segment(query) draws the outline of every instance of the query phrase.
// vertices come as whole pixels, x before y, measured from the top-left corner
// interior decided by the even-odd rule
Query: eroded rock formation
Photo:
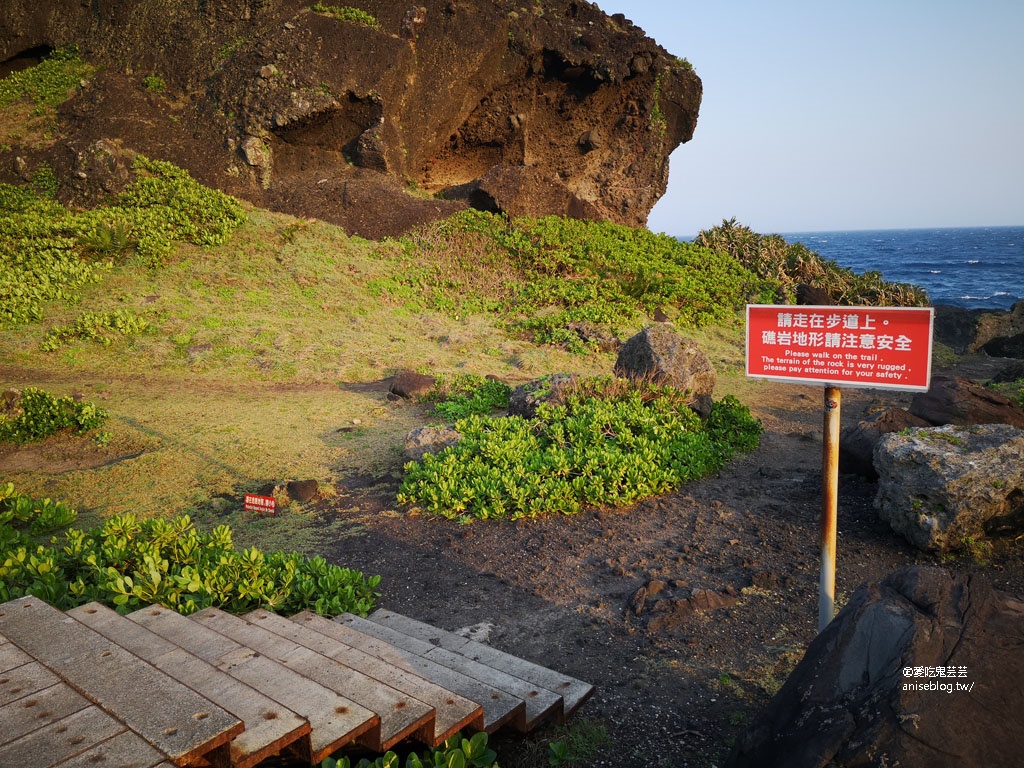
[[[547,0],[543,3],[420,0],[421,4],[388,0],[362,0],[356,21],[314,10],[302,0],[184,0],[174,3],[122,0],[36,2],[9,0],[0,19],[0,62],[28,51],[77,44],[85,58],[104,67],[61,112],[67,140],[50,152],[73,157],[99,139],[121,140],[128,148],[183,165],[201,179],[266,207],[337,221],[357,233],[377,238],[467,206],[519,214],[564,214],[641,225],[667,185],[669,152],[694,134],[702,84],[687,62],[674,58],[620,14],[611,18],[585,0]],[[166,91],[142,86],[144,75],[160,75]]]

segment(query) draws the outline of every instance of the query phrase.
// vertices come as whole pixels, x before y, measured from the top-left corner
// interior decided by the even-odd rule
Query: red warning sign
[[[272,496],[264,496],[246,493],[244,497],[244,510],[253,512],[264,513],[268,513],[272,516],[276,516],[276,498]]]
[[[803,306],[781,305],[748,305],[746,329],[746,374],[751,377],[784,380],[799,383],[927,391],[931,380],[933,308]]]

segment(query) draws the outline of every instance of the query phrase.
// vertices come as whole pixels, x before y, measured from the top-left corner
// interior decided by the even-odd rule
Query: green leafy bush
[[[225,242],[233,230],[246,219],[240,202],[218,191],[201,186],[187,172],[171,164],[138,156],[135,163],[137,178],[109,205],[88,211],[72,211],[30,186],[17,187],[0,184],[0,325],[28,322],[42,318],[44,302],[56,300],[73,301],[85,285],[102,280],[103,271],[113,266],[112,259],[132,249],[150,264],[158,265],[178,241],[202,245],[216,245]]]
[[[160,75],[153,73],[143,78],[142,83],[146,89],[156,93],[161,93],[166,90],[166,83]]]
[[[426,454],[421,462],[408,462],[398,496],[400,503],[420,506],[428,512],[464,522],[480,519],[533,517],[551,513],[574,514],[589,505],[626,505],[646,497],[668,492],[682,483],[716,472],[734,453],[756,447],[762,427],[735,398],[728,396],[714,404],[710,418],[704,423],[687,405],[687,394],[671,387],[606,378],[585,382],[560,405],[540,405],[535,418],[470,416],[455,422],[463,440],[436,455]]]
[[[54,538],[51,547],[32,543],[25,531],[36,534],[66,526],[75,520],[73,510],[48,500],[39,502],[15,493],[13,484],[0,485],[0,602],[31,594],[62,609],[97,600],[125,612],[156,602],[185,614],[212,606],[240,614],[260,607],[289,614],[308,609],[330,617],[346,611],[365,615],[373,608],[379,577],[366,577],[359,572],[327,563],[322,557],[308,558],[297,553],[263,553],[255,547],[239,551],[234,548],[231,529],[223,525],[206,534],[198,531],[187,516],[139,521],[133,514],[115,517],[88,531],[67,529],[62,547]]]
[[[381,28],[379,23],[373,15],[365,11],[358,8],[346,6],[337,6],[329,5],[319,2],[312,6],[312,10],[317,13],[327,15],[345,22],[358,24],[364,26],[377,30]]]
[[[439,377],[431,391],[427,393],[424,399],[435,402],[434,414],[448,421],[453,421],[475,414],[488,414],[495,410],[508,407],[511,388],[502,382],[468,374],[462,374],[451,377]]]
[[[36,66],[15,72],[0,80],[0,109],[5,108],[24,98],[32,102],[38,115],[49,108],[55,107],[67,99],[71,91],[85,78],[91,75],[96,69],[81,60],[76,50],[70,48],[55,50]]]
[[[71,429],[77,434],[82,434],[103,424],[109,415],[92,402],[76,402],[72,397],[57,397],[37,388],[29,387],[22,392],[19,404],[20,414],[13,417],[0,415],[0,442],[24,443],[43,439],[66,429]]]
[[[72,325],[56,327],[49,332],[39,347],[43,351],[53,351],[73,340],[77,339],[97,342],[108,346],[118,338],[128,338],[141,334],[149,327],[149,323],[129,310],[119,309],[110,312],[98,313],[84,311]]]
[[[780,235],[761,235],[731,219],[714,228],[700,232],[694,242],[718,253],[727,254],[766,280],[778,285],[776,300],[788,303],[794,303],[798,284],[806,284],[826,290],[834,300],[843,305],[906,306],[926,306],[929,302],[926,293],[918,286],[883,281],[881,273],[874,271],[858,274],[808,249],[801,243],[788,244]]]
[[[617,327],[660,309],[674,315],[678,325],[691,326],[734,322],[738,311],[750,300],[765,300],[773,295],[777,284],[762,279],[729,256],[640,229],[605,222],[583,221],[561,217],[525,218],[512,220],[480,211],[465,211],[441,222],[427,224],[398,240],[405,258],[391,277],[377,281],[378,289],[406,302],[418,297],[425,306],[459,315],[480,311],[498,313],[507,318],[510,331],[527,334],[539,343],[563,343],[582,352],[586,346],[568,328],[571,323],[588,322],[617,332]]]
[[[469,739],[463,738],[460,734],[450,737],[440,749],[427,749],[423,754],[422,758],[415,752],[408,753],[404,763],[396,752],[390,751],[374,760],[363,758],[354,764],[356,768],[497,768],[497,754],[487,746],[489,736],[484,732],[478,732]],[[344,756],[340,758],[327,758],[321,764],[321,768],[353,768],[353,763],[349,757]]]

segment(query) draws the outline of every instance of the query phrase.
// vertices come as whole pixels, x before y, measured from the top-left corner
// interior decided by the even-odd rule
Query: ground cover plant
[[[485,378],[471,374],[459,374],[451,376],[439,376],[433,388],[423,397],[425,401],[434,403],[434,415],[447,421],[453,421],[475,414],[488,414],[496,410],[508,408],[511,391],[511,387],[499,380]]]
[[[497,753],[488,747],[488,733],[480,731],[468,739],[459,734],[449,737],[440,748],[428,749],[424,750],[422,756],[416,751],[407,752],[404,762],[396,751],[389,751],[375,759],[361,758],[357,761],[345,755],[338,758],[330,757],[321,762],[321,768],[497,768]]]
[[[735,322],[735,315],[751,297],[765,300],[776,291],[776,284],[759,277],[731,257],[652,232],[614,224],[557,217],[513,219],[478,211],[465,211],[441,222],[430,223],[397,240],[406,259],[389,277],[374,282],[372,288],[395,299],[461,316],[479,312],[499,314],[510,332],[531,338],[534,342],[563,344],[581,353],[595,349],[570,328],[572,323],[589,323],[617,334],[623,326],[635,324],[661,310],[683,327]]]
[[[535,418],[471,416],[456,421],[455,427],[464,437],[457,445],[407,464],[397,500],[428,512],[464,522],[480,519],[524,518],[555,513],[575,514],[586,506],[629,504],[643,498],[667,492],[686,482],[716,472],[735,452],[752,450],[757,444],[761,426],[738,400],[728,395],[715,404],[706,423],[688,407],[686,393],[668,386],[605,378],[584,382],[560,404],[540,404]]]
[[[90,530],[67,528],[62,542],[55,537],[47,544],[37,543],[38,535],[70,526],[78,515],[65,504],[45,499],[41,501],[15,491],[13,482],[0,486],[0,603],[31,594],[63,610],[92,601],[100,601],[125,613],[156,602],[186,615],[212,605],[238,615],[260,607],[290,615],[308,609],[329,617],[348,611],[364,616],[373,608],[379,577],[365,577],[362,573],[295,553],[263,553],[254,546],[241,551],[234,547],[231,528],[221,525],[209,532],[198,531],[188,516],[142,520],[130,514],[112,517]]]
[[[58,397],[36,387],[25,388],[18,399],[16,416],[0,414],[0,442],[24,443],[40,440],[64,430],[71,430],[78,434],[83,434],[102,425],[109,415],[92,402],[76,400],[70,397]]]
[[[0,80],[0,108],[5,108],[23,99],[31,103],[38,115],[47,109],[55,107],[67,99],[69,94],[81,81],[95,71],[94,67],[82,61],[76,50],[67,48],[53,51],[36,66],[15,72]]]
[[[143,265],[158,266],[178,242],[206,246],[222,244],[245,218],[240,202],[220,192],[202,186],[183,170],[171,164],[137,156],[134,167],[137,178],[110,204],[86,211],[73,211],[32,186],[0,185],[0,326],[42,319],[44,303],[56,300],[75,301],[86,284],[100,281],[117,260],[136,254]]]

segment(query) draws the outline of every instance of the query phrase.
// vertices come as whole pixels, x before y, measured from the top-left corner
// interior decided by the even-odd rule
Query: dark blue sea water
[[[859,273],[868,270],[877,270],[889,281],[913,283],[925,288],[933,304],[948,304],[972,308],[1009,309],[1014,302],[1024,300],[1024,226],[998,227],[783,233],[787,242],[801,242],[811,250]]]

